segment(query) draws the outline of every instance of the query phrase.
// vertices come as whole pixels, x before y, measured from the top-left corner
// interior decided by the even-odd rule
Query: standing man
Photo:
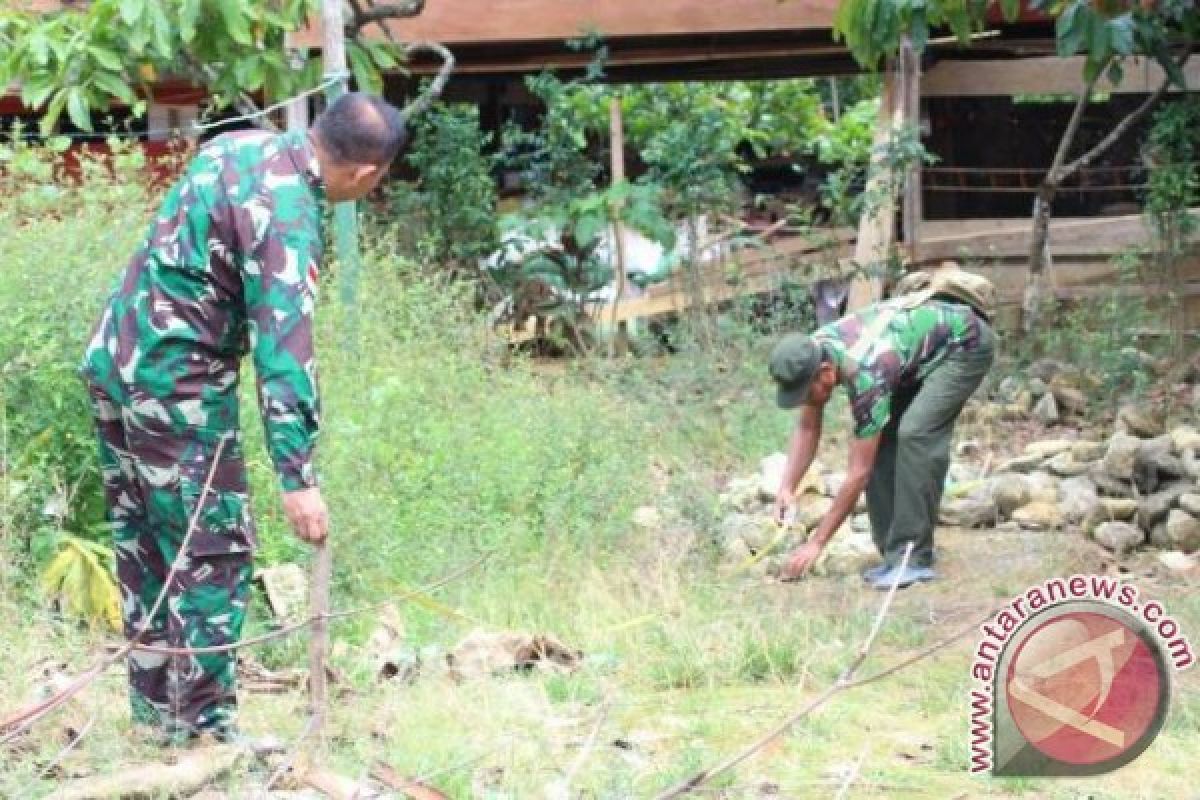
[[[329,525],[313,464],[319,412],[312,325],[318,273],[323,253],[322,205],[359,199],[375,188],[406,141],[402,114],[379,98],[354,92],[338,98],[306,133],[238,132],[220,136],[201,149],[169,193],[111,297],[89,343],[82,368],[93,403],[127,637],[146,627],[143,644],[183,648],[225,645],[241,639],[256,541],[248,498],[238,411],[239,367],[243,355],[252,355],[267,446],[280,482],[283,509],[297,537],[312,543],[323,542]],[[172,657],[135,649],[128,662],[132,717],[175,743],[207,732],[224,741],[236,735],[235,652]],[[175,562],[179,568],[157,613],[147,618]],[[179,552],[194,513],[198,522],[186,552]],[[211,468],[214,478],[209,492],[202,490]]]
[[[933,579],[933,534],[948,466],[954,424],[962,409],[991,366],[995,344],[986,313],[950,296],[929,291],[872,305],[818,329],[813,335],[791,334],[781,340],[770,357],[769,370],[778,387],[777,404],[784,409],[800,408],[775,506],[776,519],[782,523],[793,501],[795,488],[812,463],[820,441],[825,406],[836,386],[846,389],[854,424],[847,476],[832,505],[806,543],[791,553],[783,577],[794,580],[810,568],[850,513],[864,489],[874,542],[885,562],[863,573],[872,588],[887,589],[895,582],[902,588]],[[908,543],[914,546],[906,569],[900,570],[900,562]]]

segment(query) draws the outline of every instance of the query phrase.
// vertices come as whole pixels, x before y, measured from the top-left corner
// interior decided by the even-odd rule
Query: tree
[[[288,53],[286,36],[301,29],[318,12],[319,0],[95,0],[81,7],[66,5],[59,12],[39,13],[17,7],[0,9],[0,87],[18,83],[25,106],[42,111],[42,132],[52,131],[64,111],[77,128],[92,130],[91,115],[120,102],[143,114],[151,84],[163,75],[179,75],[210,91],[215,108],[232,106],[247,114],[257,110],[256,97],[277,101],[320,83],[320,60],[307,53]],[[346,30],[348,58],[359,87],[377,92],[381,87],[380,71],[397,67],[406,56],[419,49],[435,50],[442,58],[444,68],[420,106],[442,89],[453,61],[446,49],[432,42],[403,46],[392,39],[385,21],[420,14],[425,0],[412,0],[378,5],[368,0],[349,0]],[[368,39],[364,33],[375,24],[387,34],[387,39]]]
[[[1083,87],[1049,169],[1040,186],[1034,202],[1030,257],[1030,282],[1023,302],[1025,330],[1035,329],[1041,302],[1041,285],[1049,262],[1048,233],[1053,201],[1063,182],[1107,151],[1156,106],[1172,84],[1187,89],[1182,68],[1191,54],[1193,41],[1200,30],[1200,18],[1194,0],[1030,0],[1028,7],[1055,20],[1056,47],[1059,57],[1084,56]],[[843,37],[855,58],[866,67],[875,68],[883,57],[896,54],[903,37],[908,34],[919,51],[924,47],[931,27],[948,27],[965,46],[983,28],[991,3],[983,0],[841,0],[835,23],[835,35]],[[1122,81],[1126,59],[1135,56],[1147,57],[1162,66],[1165,76],[1163,83],[1092,148],[1068,161],[1084,110],[1100,78],[1106,74],[1115,85]],[[1000,7],[1006,21],[1015,21],[1022,9],[1022,0],[1001,0]]]

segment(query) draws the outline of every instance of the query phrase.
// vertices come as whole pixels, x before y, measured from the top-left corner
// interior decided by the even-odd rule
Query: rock
[[[1200,481],[1200,457],[1198,457],[1199,450],[1189,450],[1183,451],[1180,458],[1187,476],[1195,480]]]
[[[1027,477],[1016,473],[1001,473],[990,479],[988,483],[988,491],[1001,518],[1005,519],[1009,518],[1013,511],[1029,502],[1031,498],[1031,490]]]
[[[869,533],[871,530],[871,526],[869,518],[866,514],[856,514],[851,521],[851,530],[856,533],[860,533],[864,532]]]
[[[1095,541],[1107,549],[1119,555],[1124,555],[1142,544],[1145,540],[1145,533],[1139,528],[1126,522],[1115,521],[1104,523],[1098,526],[1092,534]]]
[[[1164,520],[1151,527],[1148,539],[1149,543],[1155,547],[1162,549],[1171,549],[1172,547],[1170,540],[1167,534],[1166,521]]]
[[[1030,413],[1034,407],[1035,401],[1033,393],[1026,389],[1019,392],[1009,406],[1018,410],[1022,415]]]
[[[1174,509],[1169,512],[1166,523],[1166,536],[1173,549],[1177,549],[1189,553],[1200,550],[1200,519],[1178,509]]]
[[[1039,399],[1045,396],[1049,390],[1046,381],[1038,377],[1033,377],[1028,384],[1028,389],[1035,399]]]
[[[1066,521],[1073,523],[1079,523],[1097,516],[1101,508],[1095,485],[1085,477],[1074,477],[1064,481],[1060,484],[1061,497],[1059,507]]]
[[[643,506],[636,509],[632,516],[632,523],[637,527],[646,530],[655,530],[660,528],[662,524],[662,515],[656,507],[650,506]]]
[[[832,506],[833,502],[830,498],[813,494],[797,495],[794,505],[796,523],[806,528],[811,528],[818,524]]]
[[[1050,458],[1072,449],[1075,442],[1069,439],[1058,438],[1054,439],[1035,441],[1031,442],[1025,446],[1023,452],[1028,455],[1044,458]]]
[[[1063,385],[1053,385],[1051,390],[1061,411],[1071,414],[1083,414],[1087,408],[1087,397],[1080,389]]]
[[[1070,451],[1072,455],[1077,461],[1086,462],[1093,462],[1102,459],[1107,449],[1107,443],[1096,441],[1081,440],[1073,442]]]
[[[748,544],[741,537],[725,540],[724,551],[724,559],[728,562],[736,566],[741,564],[753,558],[754,554]]]
[[[996,391],[996,396],[1001,402],[1006,403],[1014,402],[1022,387],[1020,381],[1014,376],[1011,375],[1004,378],[999,384]]]
[[[1180,551],[1166,551],[1158,554],[1157,560],[1171,571],[1180,572],[1190,572],[1200,567],[1200,559],[1195,555],[1190,555]]]
[[[1033,408],[1033,416],[1045,425],[1051,425],[1055,424],[1059,421],[1060,417],[1057,401],[1052,393],[1045,393]]]
[[[1088,476],[1097,486],[1100,494],[1118,498],[1132,498],[1136,495],[1131,481],[1116,478],[1109,474],[1102,465],[1097,465],[1089,471]]]
[[[1149,439],[1142,440],[1137,453],[1137,465],[1144,465],[1169,474],[1178,477],[1183,475],[1182,462],[1174,454],[1173,438],[1169,435],[1165,434]]]
[[[787,462],[787,456],[783,453],[775,453],[764,458],[760,462],[760,469],[758,494],[760,499],[765,502],[773,502],[776,498]]]
[[[1028,473],[1040,467],[1044,461],[1043,457],[1039,455],[1030,455],[1026,454],[1009,459],[1003,462],[996,467],[996,473]]]
[[[748,524],[739,531],[741,540],[747,545],[750,550],[756,554],[771,546],[775,542],[781,538],[781,527],[768,517],[758,517],[753,519],[752,524]]]
[[[1061,477],[1068,477],[1084,475],[1091,469],[1091,463],[1079,463],[1070,451],[1058,454],[1046,463],[1046,468],[1052,473]]]
[[[1180,509],[1194,516],[1200,517],[1200,493],[1194,492],[1188,492],[1179,496],[1176,502]]]
[[[1163,519],[1182,496],[1190,492],[1190,486],[1180,483],[1142,498],[1139,503],[1138,518],[1139,523],[1145,527],[1151,527]]]
[[[1132,498],[1118,497],[1099,497],[1099,504],[1106,515],[1113,520],[1131,520],[1138,510],[1138,502]]]
[[[1118,432],[1111,438],[1106,452],[1101,463],[1105,472],[1112,477],[1124,480],[1132,480],[1141,442],[1138,438],[1127,433]]]
[[[446,656],[450,676],[457,682],[487,677],[493,674],[519,670],[535,669],[558,675],[572,674],[583,662],[583,651],[568,646],[552,636],[543,634],[534,635],[510,631],[488,632],[477,630],[472,632]]]
[[[1169,435],[1172,442],[1172,450],[1175,455],[1182,455],[1184,451],[1193,450],[1200,450],[1200,431],[1190,426],[1185,426],[1174,427]]]
[[[829,576],[858,575],[867,567],[879,561],[879,555],[870,534],[842,531],[831,539],[814,570],[815,574]]]
[[[1151,410],[1150,404],[1135,404],[1131,403],[1121,407],[1118,412],[1117,419],[1117,430],[1145,439],[1153,438],[1164,433],[1165,427],[1165,421],[1162,414]]]
[[[977,491],[964,497],[942,502],[939,513],[939,521],[943,524],[959,527],[970,528],[990,527],[998,522],[998,508],[990,494],[984,491]]]
[[[1063,515],[1058,506],[1053,503],[1035,501],[1014,511],[1012,519],[1020,524],[1022,528],[1030,529],[1051,530],[1061,528],[1064,522]]]
[[[1030,488],[1030,503],[1037,502],[1054,504],[1058,502],[1060,496],[1059,479],[1047,472],[1035,471],[1028,476],[1028,484]]]

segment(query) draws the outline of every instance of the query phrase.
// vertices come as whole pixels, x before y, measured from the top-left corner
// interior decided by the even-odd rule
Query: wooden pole
[[[617,320],[618,309],[626,287],[626,262],[624,246],[623,226],[620,219],[621,209],[618,205],[610,210],[614,237],[614,295],[612,307],[609,355],[623,355],[628,351],[627,332],[627,322]],[[615,92],[610,104],[611,172],[611,183],[614,187],[625,181],[625,169],[623,124],[620,95]]]
[[[847,305],[849,310],[856,310],[880,299],[882,295],[882,276],[878,273],[887,260],[895,240],[896,187],[894,178],[887,164],[886,151],[895,131],[902,126],[904,105],[897,85],[896,70],[892,69],[887,72],[873,139],[872,150],[864,195],[867,205],[860,219],[853,261],[865,274],[859,274],[852,281],[848,296]]]
[[[286,107],[286,126],[288,131],[294,132],[307,130],[309,124],[308,97],[293,99]],[[285,54],[293,69],[301,69],[304,60],[302,51],[296,46],[296,34],[288,31],[285,35]]]
[[[337,203],[334,209],[334,231],[335,247],[340,265],[340,299],[350,309],[349,320],[352,329],[355,317],[352,309],[355,304],[361,263],[358,247],[356,204],[351,202]],[[344,37],[343,0],[322,0],[323,46],[323,63],[325,79],[339,78],[326,90],[327,101],[331,103],[347,91],[347,63]]]
[[[909,165],[905,176],[902,214],[904,243],[909,264],[919,263],[920,220],[923,215],[922,207],[921,186],[922,163],[916,161]],[[912,129],[919,140],[920,134],[920,61],[910,37],[907,33],[903,39],[900,51],[900,64],[904,111],[904,124]]]

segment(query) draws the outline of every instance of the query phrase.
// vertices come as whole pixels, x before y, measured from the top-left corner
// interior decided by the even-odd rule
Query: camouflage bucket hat
[[[807,397],[809,387],[815,374],[821,363],[821,348],[809,335],[796,333],[785,336],[774,348],[769,359],[769,372],[777,384],[777,405],[782,409],[793,409],[803,404]]]

